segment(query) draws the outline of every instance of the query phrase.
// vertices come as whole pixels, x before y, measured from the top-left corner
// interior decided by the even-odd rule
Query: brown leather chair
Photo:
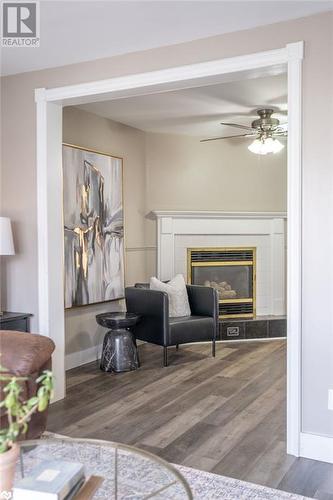
[[[0,354],[1,352],[0,364],[11,374],[18,376],[23,376],[28,378],[22,385],[22,397],[24,400],[29,398],[36,394],[37,387],[36,380],[43,370],[51,369],[51,356],[55,348],[54,342],[50,338],[40,335],[15,331],[0,330]],[[28,432],[20,439],[34,439],[39,438],[46,428],[47,416],[47,410],[43,412],[36,412],[32,417],[30,422]],[[8,419],[1,408],[0,421],[1,428],[6,427]],[[0,388],[2,396],[5,383],[1,382]]]

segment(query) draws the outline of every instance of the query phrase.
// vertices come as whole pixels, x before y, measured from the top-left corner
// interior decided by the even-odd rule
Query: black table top
[[[27,318],[33,316],[31,313],[26,313],[12,312],[4,311],[2,315],[0,315],[0,322],[3,321],[5,321],[14,320]]]
[[[118,312],[111,312],[107,313],[104,313],[96,315],[96,320],[99,325],[109,328],[113,329],[122,328],[128,328],[135,325],[140,319],[140,315],[134,313]]]

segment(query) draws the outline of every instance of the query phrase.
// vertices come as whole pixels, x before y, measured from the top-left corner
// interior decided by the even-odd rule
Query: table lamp
[[[10,219],[7,217],[0,217],[0,256],[11,255],[15,255],[11,223]],[[0,309],[0,316],[4,315],[3,314]]]

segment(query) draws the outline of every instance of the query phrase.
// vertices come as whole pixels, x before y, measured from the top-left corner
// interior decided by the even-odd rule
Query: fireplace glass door
[[[188,249],[188,281],[192,284],[214,287],[217,290],[219,299],[220,318],[243,317],[253,317],[255,313],[255,248],[249,248],[235,249],[233,248],[227,248],[223,249]]]

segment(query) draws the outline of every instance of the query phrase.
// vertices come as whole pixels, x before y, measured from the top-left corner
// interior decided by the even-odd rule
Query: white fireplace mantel
[[[186,278],[187,270],[187,247],[198,247],[253,246],[257,248],[257,314],[262,315],[270,314],[277,315],[285,314],[285,297],[286,251],[285,247],[286,235],[286,220],[287,216],[285,212],[234,212],[212,211],[177,211],[157,210],[152,213],[157,221],[157,263],[158,277],[163,280],[171,279],[175,274],[182,273]]]

